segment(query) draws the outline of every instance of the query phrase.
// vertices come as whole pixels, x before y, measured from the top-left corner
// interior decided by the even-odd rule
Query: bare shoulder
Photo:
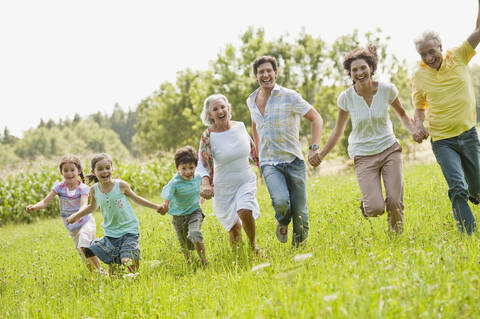
[[[116,180],[118,181],[120,189],[121,192],[124,193],[130,189],[130,185],[127,182],[120,179]]]

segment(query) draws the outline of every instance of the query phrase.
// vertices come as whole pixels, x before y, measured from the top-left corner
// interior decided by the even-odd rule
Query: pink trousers
[[[378,154],[370,156],[355,156],[354,161],[354,165],[362,197],[363,211],[366,217],[374,217],[382,215],[386,208],[388,215],[388,231],[399,232],[403,229],[403,184],[402,161],[401,153],[402,149],[400,144],[397,142],[384,151]],[[386,197],[383,197],[382,186],[382,178],[385,189]]]

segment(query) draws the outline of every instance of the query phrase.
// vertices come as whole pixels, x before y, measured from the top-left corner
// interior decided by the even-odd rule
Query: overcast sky
[[[459,44],[473,31],[477,13],[477,0],[405,0],[401,1],[379,0],[336,0],[256,1],[252,0],[234,1],[223,0],[171,1],[102,1],[5,0],[0,2],[0,130],[7,126],[12,133],[20,137],[25,130],[38,125],[41,118],[45,120],[72,117],[76,112],[83,116],[98,111],[110,113],[117,102],[125,109],[134,109],[141,100],[149,95],[165,81],[174,81],[177,72],[186,68],[205,70],[208,64],[227,43],[239,44],[239,36],[250,26],[264,28],[268,40],[288,32],[294,38],[304,26],[307,33],[320,37],[330,44],[340,35],[350,33],[357,28],[361,34],[379,27],[392,38],[389,43],[390,51],[413,64],[418,58],[411,40],[425,29],[434,29],[441,34],[445,48]],[[472,62],[479,63],[478,56]]]

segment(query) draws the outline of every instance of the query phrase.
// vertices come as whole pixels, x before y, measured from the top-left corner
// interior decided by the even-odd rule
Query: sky
[[[150,95],[165,81],[175,82],[177,72],[185,69],[206,70],[209,64],[228,43],[239,44],[239,37],[250,26],[264,29],[268,41],[286,33],[295,38],[304,27],[307,33],[318,36],[330,44],[338,37],[358,29],[360,34],[380,28],[385,36],[390,36],[389,51],[413,65],[418,58],[412,40],[425,29],[434,29],[441,35],[444,48],[461,44],[474,29],[479,5],[475,0],[405,0],[401,1],[381,0],[298,0],[294,1],[248,0],[237,1],[223,0],[161,1],[85,0],[81,1],[61,0],[5,0],[0,2],[0,129],[2,133],[6,125],[12,134],[21,137],[23,132],[38,125],[40,120],[72,118],[76,112],[83,116],[96,112],[110,113],[117,102],[124,110],[135,109],[141,100]],[[474,56],[473,63],[480,63],[479,58]]]

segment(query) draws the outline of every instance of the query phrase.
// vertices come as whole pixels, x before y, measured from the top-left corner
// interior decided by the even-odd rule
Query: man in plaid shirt
[[[259,151],[260,165],[272,202],[277,220],[276,235],[280,242],[285,243],[288,239],[288,225],[293,219],[293,230],[292,245],[297,246],[307,240],[309,227],[306,200],[306,168],[301,149],[301,144],[299,139],[300,119],[304,117],[311,121],[311,142],[308,155],[309,163],[313,166],[318,166],[320,162],[318,155],[318,144],[322,135],[323,120],[317,111],[295,91],[282,87],[275,82],[278,74],[276,58],[269,56],[257,57],[253,64],[253,70],[260,87],[247,98],[247,104],[251,114],[253,135],[256,146]]]

